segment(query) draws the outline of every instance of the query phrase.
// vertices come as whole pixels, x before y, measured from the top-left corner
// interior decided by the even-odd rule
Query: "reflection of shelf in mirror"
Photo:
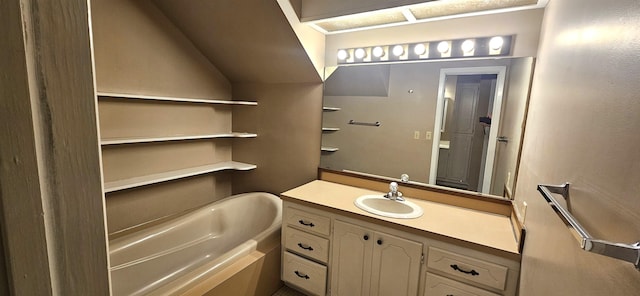
[[[323,126],[322,131],[339,131],[340,129],[341,128],[329,127],[324,127]]]
[[[323,107],[323,111],[338,111],[342,109],[338,107]]]
[[[209,134],[203,135],[181,136],[159,137],[134,137],[112,138],[104,139],[101,141],[101,145],[111,145],[126,144],[139,143],[162,142],[169,141],[192,140],[208,139],[221,138],[252,138],[257,137],[257,134],[249,133],[245,133],[231,132],[233,133]]]
[[[323,147],[325,146],[321,147],[321,151],[324,152],[335,152],[339,150],[339,148],[331,147]]]
[[[127,99],[148,100],[155,101],[178,102],[194,103],[215,104],[238,105],[247,105],[254,106],[258,104],[257,102],[253,101],[246,101],[224,100],[210,100],[206,99],[184,98],[171,97],[153,96],[141,95],[129,94],[113,93],[99,92],[96,94],[100,97],[122,98]]]
[[[133,188],[153,184],[194,176],[225,170],[234,170],[243,171],[255,169],[256,165],[232,161],[213,164],[177,170],[130,178],[122,180],[107,182],[104,185],[105,192],[111,192]]]

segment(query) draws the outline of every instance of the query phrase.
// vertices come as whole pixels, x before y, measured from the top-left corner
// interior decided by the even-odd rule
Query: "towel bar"
[[[586,230],[571,214],[568,210],[562,207],[551,194],[561,194],[566,201],[569,209],[569,193],[570,183],[565,183],[561,185],[538,185],[537,189],[567,227],[580,244],[581,248],[587,251],[622,260],[633,263],[640,272],[640,241],[632,244],[616,243],[609,242],[604,240],[594,239]]]
[[[354,125],[372,126],[376,126],[377,127],[381,125],[381,123],[379,122],[371,123],[363,122],[359,122],[352,120],[351,120],[347,123]]]

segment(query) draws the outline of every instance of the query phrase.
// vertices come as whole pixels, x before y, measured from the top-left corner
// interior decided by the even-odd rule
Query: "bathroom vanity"
[[[381,180],[366,179],[324,172],[321,178],[283,193],[282,258],[282,280],[288,284],[313,295],[517,295],[521,249],[524,237],[524,230],[516,216],[510,201],[460,192],[425,188],[400,184],[400,189],[410,201],[421,207],[425,211],[421,217],[410,219],[389,218],[367,212],[355,206],[354,201],[363,195],[383,195],[388,184]]]

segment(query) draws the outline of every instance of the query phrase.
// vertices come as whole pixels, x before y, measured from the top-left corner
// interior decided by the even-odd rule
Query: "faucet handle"
[[[407,174],[402,174],[400,178],[401,182],[407,183],[408,181],[409,183],[409,175]]]
[[[391,182],[389,186],[390,192],[395,194],[396,193],[398,192],[398,184],[395,182]]]

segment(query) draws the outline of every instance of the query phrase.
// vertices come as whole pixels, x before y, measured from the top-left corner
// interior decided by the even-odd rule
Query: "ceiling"
[[[298,83],[322,81],[304,49],[276,1],[272,0],[189,0],[185,1],[165,0],[155,0],[154,2],[163,12],[194,44],[212,64],[216,66],[232,83]]]
[[[370,0],[352,0],[353,3],[361,2],[360,6],[353,4],[349,7],[344,8],[350,12],[345,14],[340,11],[335,11],[335,7],[341,5],[333,0],[327,0],[319,3],[314,0],[304,0],[302,4],[302,13],[303,22],[309,24],[325,34],[332,34],[393,25],[403,25],[447,18],[464,16],[544,7],[549,0],[433,0],[411,1],[382,1],[387,4],[379,4],[376,9],[372,9],[373,3],[381,1]],[[308,16],[309,13],[318,15],[322,17]]]

